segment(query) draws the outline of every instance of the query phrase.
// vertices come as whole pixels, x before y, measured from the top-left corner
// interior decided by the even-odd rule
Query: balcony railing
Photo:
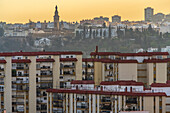
[[[53,99],[58,100],[63,100],[63,97],[61,96],[55,96],[57,97],[53,97]]]
[[[111,102],[110,99],[111,98],[105,98],[100,101],[102,102]]]
[[[0,82],[1,85],[4,85],[4,82]]]
[[[18,74],[16,75],[20,77],[24,76],[28,76],[30,75],[26,73],[24,74]]]
[[[77,101],[87,101],[87,98],[77,98]]]
[[[75,68],[75,65],[60,65],[60,68]]]
[[[56,106],[53,102],[53,106],[55,107],[59,107],[63,108],[63,105],[59,104],[56,104]]]
[[[29,69],[29,67],[16,67],[16,69]]]
[[[39,68],[43,69],[51,69],[51,67],[49,66],[43,66]]]
[[[132,100],[134,99],[130,100],[132,99],[128,100],[126,100],[126,103],[129,104],[137,104],[137,100]]]
[[[87,109],[89,107],[85,105],[80,105],[82,106],[77,106],[77,108]]]

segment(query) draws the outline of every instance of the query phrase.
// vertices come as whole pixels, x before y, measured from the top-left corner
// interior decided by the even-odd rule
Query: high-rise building
[[[112,21],[113,23],[117,22],[117,23],[121,22],[121,16],[115,15],[113,16],[112,17]]]
[[[146,7],[148,8],[145,8],[145,21],[150,22],[151,22],[153,17],[154,11],[154,9],[150,7]]]
[[[55,30],[59,30],[59,18],[58,9],[57,5],[55,9],[54,22],[54,28]]]

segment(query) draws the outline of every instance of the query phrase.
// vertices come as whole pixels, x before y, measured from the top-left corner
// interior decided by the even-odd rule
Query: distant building
[[[170,21],[170,14],[166,15],[166,16],[165,20],[168,21]]]
[[[121,21],[121,16],[115,15],[113,16],[112,17],[112,22],[115,23],[117,22],[118,23],[122,22]]]
[[[43,38],[39,40],[36,40],[34,43],[34,44],[36,47],[41,46],[39,47],[50,46],[51,44],[51,40],[47,38]]]
[[[110,18],[101,16],[99,17],[95,17],[94,20],[98,20],[109,21],[109,19]]]
[[[150,7],[147,7],[145,10],[145,21],[150,22],[151,22],[153,17],[154,11],[154,9]]]
[[[56,6],[54,18],[54,28],[55,30],[59,30],[59,20],[58,7]]]
[[[156,13],[158,14],[153,15],[153,20],[152,21],[156,23],[159,22],[163,22],[161,21],[165,18],[165,14],[161,13]]]
[[[112,38],[117,37],[117,29],[111,27],[110,29],[110,33],[109,31],[109,27],[103,28],[105,27],[96,27],[92,26],[88,27],[87,26],[84,28],[79,28],[75,29],[75,34],[77,37],[90,38],[108,38],[109,36],[109,32],[111,37]],[[85,30],[85,35],[84,33]]]
[[[28,30],[22,29],[15,29],[11,28],[9,29],[5,29],[4,34],[5,37],[24,37],[28,36],[29,32]]]

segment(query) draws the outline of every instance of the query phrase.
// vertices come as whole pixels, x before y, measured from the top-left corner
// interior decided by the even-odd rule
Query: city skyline
[[[1,0],[0,3],[0,21],[4,21],[8,23],[27,23],[30,19],[33,21],[38,22],[36,21],[41,21],[41,22],[45,20],[49,21],[53,21],[53,18],[56,4],[59,8],[59,14],[61,19],[59,20],[69,21],[67,22],[79,21],[83,19],[91,19],[95,17],[102,16],[110,17],[109,18],[111,22],[111,16],[116,15],[120,15],[122,18],[122,20],[128,20],[133,21],[131,20],[137,21],[144,20],[144,8],[149,7],[155,8],[154,9],[154,14],[161,12],[167,14],[169,14],[170,10],[170,8],[168,4],[170,4],[170,0],[161,0],[163,1],[157,0],[149,0],[151,1],[143,0],[139,0],[134,2],[134,0],[130,0],[128,1],[124,0],[120,1],[116,0],[106,0],[108,1],[100,0],[92,0],[94,1],[88,0],[84,1],[72,0],[73,1],[65,0],[61,1],[49,0],[51,1],[43,0],[35,0],[37,1],[31,0],[27,1],[17,0],[13,1],[5,0]],[[83,5],[86,4],[88,5]]]

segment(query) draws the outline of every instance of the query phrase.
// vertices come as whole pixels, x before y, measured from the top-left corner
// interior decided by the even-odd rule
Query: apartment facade
[[[141,82],[144,82],[145,86],[150,87],[151,84],[154,83],[166,83],[167,80],[169,80],[169,70],[168,65],[170,60],[166,57],[169,55],[167,52],[152,52],[132,53],[128,53],[110,52],[92,52],[91,54],[91,58],[87,59],[83,59],[84,61],[82,62],[97,64],[96,62],[98,62],[99,66],[94,65],[94,72],[96,71],[98,66],[98,68],[100,67],[99,71],[97,71],[98,73],[100,72],[100,74],[96,74],[94,73],[94,78],[95,84],[99,84],[102,81],[108,81],[127,80],[133,80]],[[100,77],[102,79],[95,79],[95,75],[96,76]]]
[[[47,113],[117,113],[127,111],[137,111],[139,112],[146,111],[150,113],[165,113],[166,111],[166,98],[168,93],[167,92],[162,90],[163,87],[156,88],[157,84],[153,84],[153,88],[149,89],[145,89],[144,84],[141,82],[129,81],[121,81],[111,82],[105,81],[101,82],[99,86],[95,88],[94,81],[72,81],[71,86],[69,89],[48,89],[47,92],[48,108]],[[169,84],[165,84],[164,85],[168,85],[165,87],[169,86]]]
[[[141,82],[143,82],[145,87],[150,88],[153,83],[166,83],[167,80],[169,80],[169,64],[170,60],[166,57],[169,55],[167,52],[129,53],[109,52],[100,52],[96,51],[91,53],[91,58],[82,58],[82,52],[45,52],[24,52],[0,53],[0,109],[6,109],[7,113],[15,112],[28,113],[45,113],[51,108],[47,104],[49,100],[49,96],[46,91],[48,89],[58,89],[69,88],[72,86],[71,82],[75,80],[93,81],[93,87],[100,87],[103,81],[113,81],[111,82],[124,80],[128,81],[131,80]]]
[[[11,53],[0,53],[0,67],[1,83],[0,87],[1,91],[0,100],[1,102],[0,107],[1,109],[5,109],[7,113],[13,113],[17,112],[26,113],[46,113],[47,111],[47,98],[46,89],[51,88],[59,88],[70,83],[73,80],[80,80],[82,77],[82,52],[15,52]],[[70,62],[73,66],[74,67],[69,66]]]

